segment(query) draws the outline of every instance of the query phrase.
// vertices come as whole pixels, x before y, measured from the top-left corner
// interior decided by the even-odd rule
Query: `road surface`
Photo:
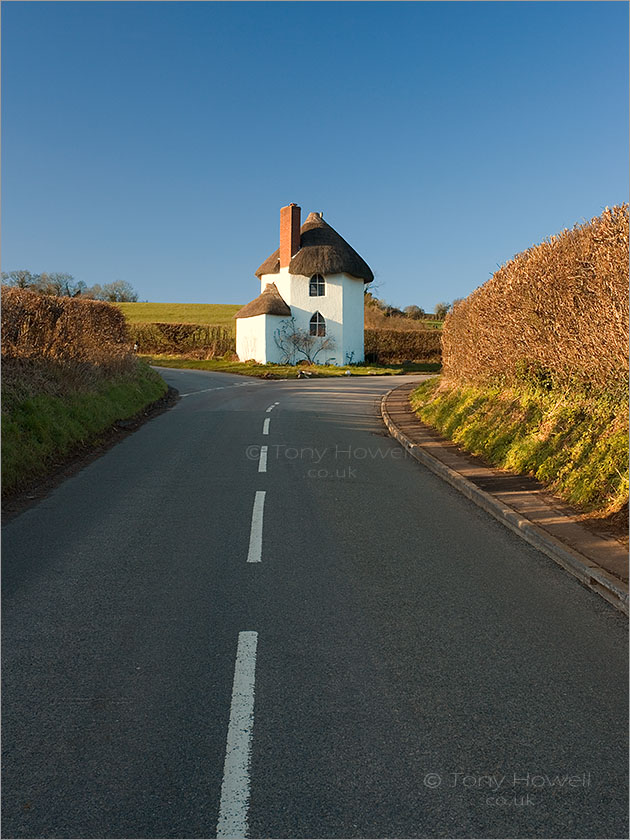
[[[163,370],[163,376],[183,394],[177,406],[146,424],[3,528],[3,837],[209,838],[217,836],[284,837],[619,837],[627,835],[626,642],[624,617],[411,458],[385,432],[377,410],[381,394],[403,380],[383,377],[269,382],[206,372]]]

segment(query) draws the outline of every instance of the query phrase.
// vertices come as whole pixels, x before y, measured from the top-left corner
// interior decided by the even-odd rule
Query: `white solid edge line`
[[[254,631],[239,632],[223,775],[216,838],[246,838],[248,830],[248,816],[250,792],[250,765],[254,715],[255,671],[258,633]]]
[[[186,397],[197,394],[204,393],[220,389],[216,387],[212,387],[214,388],[209,388],[183,394],[180,394],[181,398]]]
[[[262,473],[267,471],[267,460],[268,446],[264,445],[260,447],[260,454],[259,461],[258,472]]]
[[[260,562],[262,554],[262,542],[263,520],[264,506],[266,491],[256,491],[252,514],[249,545],[247,563]]]
[[[269,435],[269,432],[270,418],[266,418],[264,421],[262,434],[265,435]]]
[[[180,394],[180,397],[187,397],[193,395],[219,390],[223,390],[226,387],[232,387],[230,386],[216,386],[214,387],[205,389],[201,389],[197,391],[185,393],[186,394]]]

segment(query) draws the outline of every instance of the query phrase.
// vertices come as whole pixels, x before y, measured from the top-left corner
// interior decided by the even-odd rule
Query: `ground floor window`
[[[310,320],[310,334],[314,336],[326,336],[326,329],[325,320],[319,312],[315,312],[315,313]]]

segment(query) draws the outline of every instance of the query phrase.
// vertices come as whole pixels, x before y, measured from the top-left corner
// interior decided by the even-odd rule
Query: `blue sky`
[[[628,4],[618,2],[2,2],[2,178],[3,270],[66,271],[89,285],[123,279],[134,285],[142,301],[245,303],[259,293],[254,270],[278,245],[279,207],[295,201],[304,215],[316,209],[366,259],[376,275],[377,295],[398,306],[415,303],[430,311],[437,302],[467,295],[517,252],[628,198]]]

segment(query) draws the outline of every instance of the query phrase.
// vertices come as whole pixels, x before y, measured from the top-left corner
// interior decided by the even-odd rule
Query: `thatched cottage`
[[[240,360],[255,360],[261,363],[295,363],[311,357],[318,363],[343,365],[364,360],[364,284],[373,281],[373,273],[363,259],[323,218],[321,213],[311,213],[300,228],[301,208],[294,203],[280,210],[280,246],[255,272],[261,283],[261,294],[236,313],[236,349]]]

